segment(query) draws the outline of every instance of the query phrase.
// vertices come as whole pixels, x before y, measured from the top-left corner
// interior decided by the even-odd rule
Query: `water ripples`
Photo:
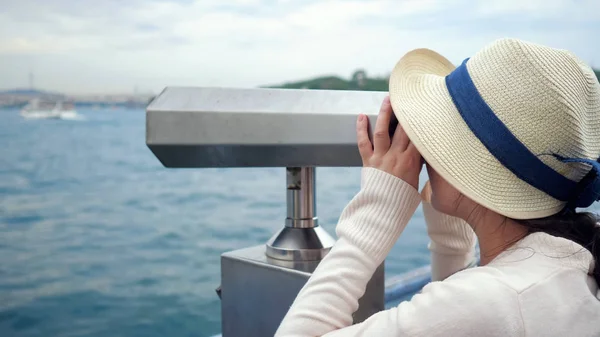
[[[215,292],[220,276],[220,254],[227,251],[264,243],[283,225],[285,217],[285,170],[281,168],[257,169],[235,169],[171,170],[163,168],[144,143],[144,111],[125,111],[114,113],[82,111],[86,119],[74,121],[22,120],[15,111],[1,111],[0,141],[3,145],[0,161],[0,336],[210,336],[220,331],[220,305]],[[360,170],[356,168],[318,168],[317,173],[317,209],[320,224],[332,235],[340,213],[359,188]],[[421,217],[417,213],[386,262],[388,274],[396,273],[427,263],[426,235]]]

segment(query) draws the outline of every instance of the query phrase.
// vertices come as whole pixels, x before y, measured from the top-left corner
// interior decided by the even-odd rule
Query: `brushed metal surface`
[[[261,245],[224,253],[221,258],[221,289],[222,337],[256,337],[273,336],[281,321],[299,292],[317,266],[319,261],[302,262],[280,261],[274,263],[265,254],[265,247]],[[368,284],[364,295],[359,301],[359,308],[353,315],[354,323],[361,322],[375,313],[384,309],[384,265],[382,264],[376,271]],[[287,263],[282,265],[278,262]]]
[[[292,228],[285,226],[266,243],[266,253],[270,258],[294,261],[307,261],[322,260],[331,249],[335,241],[322,227],[306,228]]]
[[[146,130],[146,143],[162,164],[168,167],[278,167],[323,166],[360,166],[361,162],[356,143],[355,125],[357,115],[361,113],[368,114],[373,126],[381,103],[387,92],[281,89],[247,89],[168,87],[147,107]]]
[[[320,260],[329,252],[335,241],[325,230],[318,226],[318,219],[316,215],[316,167],[293,167],[286,169],[286,182],[287,216],[285,220],[285,227],[275,234],[266,244],[266,254],[273,259],[292,261],[307,261]]]

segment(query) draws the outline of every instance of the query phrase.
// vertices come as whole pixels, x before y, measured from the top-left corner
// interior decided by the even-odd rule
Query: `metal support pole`
[[[285,223],[285,227],[296,228],[313,228],[318,226],[318,219],[316,216],[316,193],[315,189],[316,183],[315,175],[316,171],[315,167],[295,167],[286,169],[287,189],[286,200],[287,198],[287,217]]]
[[[293,167],[286,168],[287,174],[287,216],[284,227],[269,240],[266,245],[266,255],[274,259],[289,261],[314,261],[322,259],[330,250],[335,241],[325,230],[318,226],[318,219],[316,215],[316,193],[315,189],[316,177],[316,169],[312,167]]]

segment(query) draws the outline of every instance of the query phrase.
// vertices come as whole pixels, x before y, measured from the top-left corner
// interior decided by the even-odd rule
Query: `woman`
[[[339,239],[301,291],[278,329],[278,336],[600,336],[599,268],[595,265],[600,255],[600,228],[592,214],[575,212],[575,208],[587,207],[600,198],[599,158],[600,154],[600,86],[591,69],[571,53],[513,39],[503,39],[494,42],[455,69],[449,61],[432,51],[423,49],[410,52],[399,61],[390,77],[390,98],[383,102],[375,127],[373,141],[368,138],[368,120],[365,115],[358,116],[357,129],[358,144],[363,163],[361,190],[343,211],[336,229]],[[365,321],[352,325],[352,315],[370,277],[387,255],[422,200],[432,255],[433,281],[409,301],[374,315]],[[478,237],[481,259],[479,268],[466,268],[473,259],[474,235]],[[430,180],[420,195],[417,190],[419,174],[425,161]],[[401,124],[390,141],[387,131],[393,111]]]

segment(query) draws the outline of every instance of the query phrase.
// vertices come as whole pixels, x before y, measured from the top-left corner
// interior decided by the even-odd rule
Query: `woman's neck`
[[[462,217],[473,229],[479,241],[480,253],[480,264],[485,265],[489,263],[501,253],[528,234],[527,228],[526,228],[515,221],[483,207],[482,205],[477,205]]]

